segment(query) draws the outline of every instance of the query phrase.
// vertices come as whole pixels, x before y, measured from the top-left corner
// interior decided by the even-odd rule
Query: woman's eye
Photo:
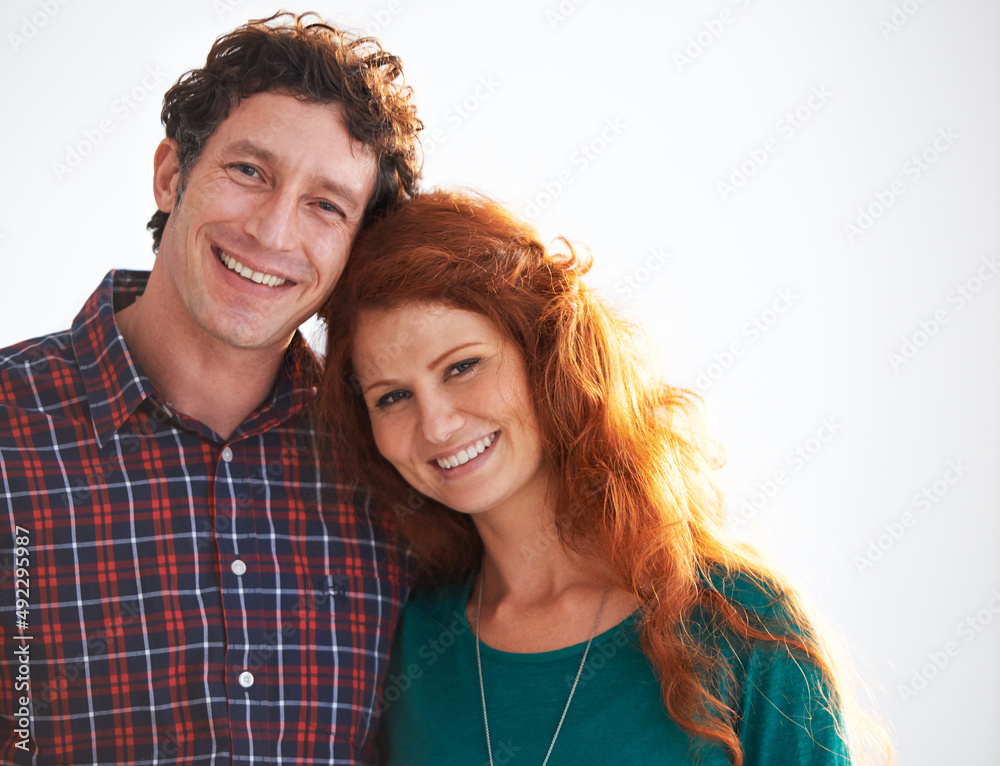
[[[380,397],[375,404],[376,408],[383,408],[392,405],[408,396],[408,392],[401,390],[395,390],[387,393]]]
[[[447,373],[449,377],[456,377],[468,373],[477,367],[481,360],[478,358],[471,358],[451,365],[448,369]]]

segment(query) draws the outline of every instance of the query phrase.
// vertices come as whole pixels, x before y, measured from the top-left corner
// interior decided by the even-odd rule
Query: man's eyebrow
[[[332,178],[321,175],[314,175],[309,178],[312,183],[338,199],[347,206],[354,209],[346,212],[360,213],[367,204],[367,200],[360,200],[355,189]],[[277,160],[276,155],[269,150],[251,141],[245,139],[228,146],[229,151],[242,155],[248,155],[264,162],[274,164]]]
[[[247,154],[267,162],[274,162],[276,158],[272,152],[248,140],[244,139],[233,144],[228,147],[230,151],[240,154]]]
[[[367,199],[361,199],[355,189],[334,179],[320,175],[314,175],[311,179],[314,184],[343,203],[345,207],[350,208],[344,212],[360,214],[367,204]]]

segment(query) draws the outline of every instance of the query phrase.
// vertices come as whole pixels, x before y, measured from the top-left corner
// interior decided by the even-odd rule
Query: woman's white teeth
[[[237,261],[237,260],[223,251],[219,249],[219,257],[226,267],[243,277],[256,283],[274,287],[284,284],[286,279],[264,273],[255,271]]]
[[[475,444],[460,451],[454,455],[448,457],[437,459],[438,465],[444,469],[450,469],[466,463],[482,454],[495,440],[497,434],[491,434],[477,441]]]

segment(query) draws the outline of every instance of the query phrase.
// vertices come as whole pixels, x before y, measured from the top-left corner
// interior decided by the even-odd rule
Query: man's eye
[[[399,389],[389,392],[380,397],[375,404],[376,408],[384,408],[396,403],[404,399],[408,396],[408,392]]]
[[[259,175],[258,169],[253,165],[242,163],[234,163],[231,167],[238,171],[239,173],[248,177],[254,178]]]
[[[344,216],[343,212],[335,205],[329,202],[325,201],[321,201],[317,203],[318,207],[324,211],[336,214],[342,216]]]
[[[470,358],[451,365],[446,372],[449,377],[457,377],[465,374],[475,369],[481,361],[479,358]]]

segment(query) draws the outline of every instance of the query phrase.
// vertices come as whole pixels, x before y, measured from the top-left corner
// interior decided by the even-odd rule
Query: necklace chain
[[[542,765],[546,766],[562,726],[586,662],[610,589],[610,584],[605,590],[592,629],[591,633],[565,706]],[[476,656],[487,746],[490,766],[494,766],[483,679],[480,643],[480,624],[483,588],[483,579],[481,575],[478,591],[475,635],[476,639]]]

